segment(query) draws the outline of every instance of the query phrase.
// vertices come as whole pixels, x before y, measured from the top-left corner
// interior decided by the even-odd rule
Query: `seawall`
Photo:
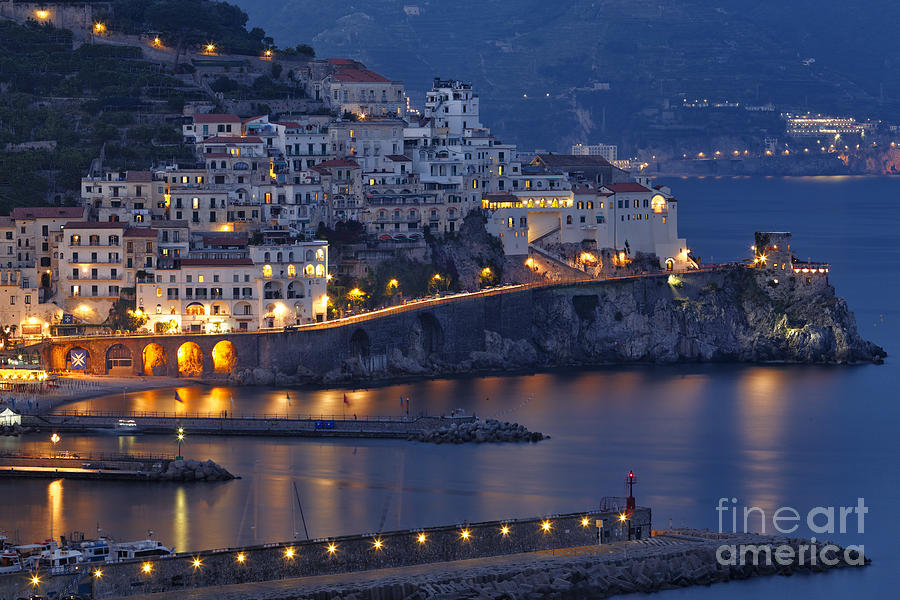
[[[68,353],[75,347],[87,351],[87,372],[100,375],[108,373],[107,357],[113,346],[124,346],[132,355],[132,375],[196,376],[243,385],[332,385],[364,383],[400,377],[421,377],[623,363],[728,362],[854,363],[882,361],[885,351],[859,337],[854,316],[829,283],[827,273],[804,273],[730,265],[701,271],[521,288],[421,303],[373,315],[281,332],[209,335],[142,336],[58,339],[44,345],[45,361],[53,369],[66,369]],[[180,372],[178,350],[190,344],[202,358],[201,372]],[[227,345],[235,361],[223,369],[214,363],[214,348]],[[151,367],[146,360],[151,347],[157,359]]]

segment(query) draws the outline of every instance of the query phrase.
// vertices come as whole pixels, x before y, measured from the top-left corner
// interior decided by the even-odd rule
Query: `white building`
[[[249,257],[229,258],[183,258],[178,268],[157,270],[154,282],[137,283],[137,305],[149,318],[146,329],[157,333],[176,332],[206,332],[251,331],[324,321],[327,315],[327,243],[321,241],[249,247]]]
[[[463,136],[467,130],[483,129],[479,114],[479,96],[473,92],[471,84],[455,80],[443,80],[439,78],[434,78],[432,90],[427,92],[424,116],[433,120],[435,128],[447,128],[449,136],[458,138]]]
[[[614,163],[618,160],[617,155],[617,146],[615,145],[600,144],[590,145],[576,144],[571,147],[571,155],[582,155],[601,156],[609,162]]]

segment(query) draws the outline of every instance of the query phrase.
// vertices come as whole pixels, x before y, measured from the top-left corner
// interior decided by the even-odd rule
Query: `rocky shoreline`
[[[166,481],[179,482],[202,481],[211,482],[232,480],[237,478],[224,468],[211,460],[203,461],[189,459],[185,460],[174,460],[169,463],[165,471],[149,473],[147,478],[153,481]]]
[[[576,285],[533,290],[531,327],[515,340],[485,329],[483,350],[473,351],[461,360],[449,361],[436,354],[425,356],[408,355],[396,348],[388,349],[382,370],[369,371],[358,358],[345,359],[340,367],[320,374],[298,364],[292,373],[261,367],[236,371],[228,381],[234,385],[314,386],[367,385],[408,379],[496,373],[523,373],[564,368],[583,368],[628,364],[722,363],[835,364],[882,363],[887,353],[858,334],[855,317],[843,299],[839,298],[825,276],[805,277],[732,265],[717,270],[621,280],[598,281],[590,287]]]
[[[449,426],[409,435],[406,440],[438,444],[447,443],[457,444],[470,443],[537,442],[551,437],[538,432],[532,432],[523,426],[516,423],[502,422],[491,419],[483,421],[477,420],[471,422],[455,423]]]

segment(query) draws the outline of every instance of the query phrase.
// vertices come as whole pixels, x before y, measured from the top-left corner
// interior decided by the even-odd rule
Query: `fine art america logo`
[[[865,515],[870,511],[862,498],[858,498],[856,506],[814,507],[803,516],[800,511],[788,506],[779,507],[769,516],[764,509],[756,506],[738,507],[736,498],[719,498],[717,506],[719,533],[750,533],[749,521],[758,517],[761,524],[760,534],[791,534],[797,531],[803,522],[816,535],[855,532],[861,535],[865,530]],[[863,565],[865,561],[864,545],[849,545],[843,548],[831,543],[817,543],[813,536],[807,544],[801,544],[796,547],[786,544],[775,546],[764,544],[722,544],[716,551],[717,562],[722,566],[745,565],[783,565],[814,566],[818,564],[833,566],[841,562],[848,565]],[[767,523],[771,523],[772,529],[767,532]]]

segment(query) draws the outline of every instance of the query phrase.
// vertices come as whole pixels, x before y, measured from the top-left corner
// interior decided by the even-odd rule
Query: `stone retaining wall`
[[[631,520],[621,523],[618,513],[597,511],[520,520],[496,521],[371,534],[180,554],[174,557],[150,561],[134,561],[101,565],[102,577],[93,577],[87,566],[75,574],[42,577],[39,591],[46,595],[72,593],[77,588],[91,593],[96,600],[190,588],[369,570],[597,544],[599,532],[604,531],[604,543],[625,540],[633,537],[648,538],[651,531],[651,511],[647,508],[637,508]],[[33,593],[28,573],[0,576],[0,598],[15,598]],[[419,541],[419,534],[425,534],[424,542]],[[502,527],[509,527],[508,533],[503,534]]]

